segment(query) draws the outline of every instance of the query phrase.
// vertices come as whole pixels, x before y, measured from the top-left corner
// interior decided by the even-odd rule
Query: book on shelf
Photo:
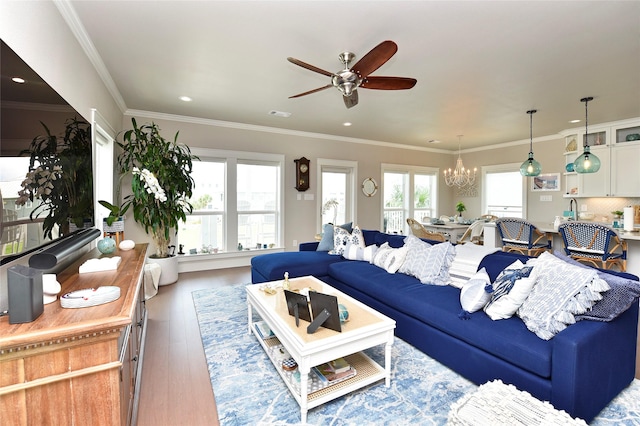
[[[275,336],[274,334],[265,321],[259,321],[254,324],[256,330],[260,337],[264,340]]]
[[[347,361],[342,358],[319,365],[312,369],[318,376],[322,380],[326,382],[333,382],[346,379],[356,375],[356,370],[349,365]]]

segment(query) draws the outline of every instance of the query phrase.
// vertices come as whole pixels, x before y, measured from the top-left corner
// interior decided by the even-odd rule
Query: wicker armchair
[[[611,269],[616,265],[622,272],[626,271],[627,253],[627,242],[620,239],[616,232],[609,227],[601,224],[590,222],[571,221],[561,224],[558,229],[563,240],[565,253],[569,256],[578,261],[597,267],[605,269]]]
[[[518,252],[530,256],[539,256],[542,252],[551,250],[552,244],[552,236],[541,231],[531,223],[521,218],[499,218],[495,222],[501,237],[503,245],[503,251],[510,252]]]
[[[443,234],[428,231],[423,225],[414,219],[410,218],[407,218],[407,222],[410,228],[412,234],[419,238],[432,240],[437,241],[444,242],[447,240]]]
[[[486,221],[482,219],[473,222],[456,243],[461,244],[467,242],[471,242],[478,245],[483,245],[483,236],[484,226]]]

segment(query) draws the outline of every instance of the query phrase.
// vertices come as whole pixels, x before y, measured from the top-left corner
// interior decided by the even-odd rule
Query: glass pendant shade
[[[585,103],[585,123],[584,146],[584,151],[574,162],[574,171],[580,174],[587,173],[595,173],[600,169],[601,163],[597,156],[590,152],[590,148],[588,144],[588,102],[594,99],[592,97],[585,97],[580,100]]]
[[[542,169],[541,164],[534,159],[534,155],[532,145],[532,120],[533,114],[537,112],[537,110],[530,110],[526,112],[530,117],[530,151],[528,155],[528,159],[523,162],[520,168],[520,172],[522,176],[530,176],[532,177],[537,176],[541,173]]]
[[[574,170],[578,173],[595,173],[600,169],[601,163],[598,157],[592,153],[591,154],[589,146],[584,146],[584,152],[574,161]]]
[[[541,173],[542,167],[539,162],[534,159],[533,152],[529,152],[529,159],[523,162],[520,168],[520,172],[522,176],[537,176]]]

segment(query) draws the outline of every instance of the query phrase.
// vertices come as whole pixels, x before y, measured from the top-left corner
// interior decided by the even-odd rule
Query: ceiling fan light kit
[[[350,108],[358,104],[358,88],[363,88],[381,90],[406,90],[415,86],[417,80],[412,78],[400,77],[371,76],[369,75],[387,62],[397,51],[397,46],[395,42],[387,40],[376,46],[357,62],[353,67],[349,66],[356,56],[350,52],[342,52],[338,57],[345,68],[335,73],[329,72],[289,56],[288,61],[303,68],[322,74],[331,78],[331,84],[289,97],[295,98],[315,93],[333,87],[337,88],[341,92],[346,107]]]

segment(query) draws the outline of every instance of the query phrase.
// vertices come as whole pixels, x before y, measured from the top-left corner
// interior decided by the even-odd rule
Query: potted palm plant
[[[122,205],[116,207],[114,216],[131,208],[134,220],[142,226],[147,234],[150,234],[155,244],[155,254],[148,257],[152,262],[161,259],[171,259],[171,273],[165,273],[165,267],[160,279],[160,284],[167,284],[177,281],[177,258],[169,250],[171,233],[176,230],[179,222],[186,220],[186,214],[192,211],[190,200],[195,182],[191,176],[192,168],[192,161],[198,159],[191,152],[188,146],[177,142],[178,132],[172,141],[165,139],[160,133],[159,127],[154,123],[138,126],[136,120],[132,118],[133,129],[125,131],[122,136],[123,142],[116,142],[122,151],[118,157],[118,166],[120,175],[131,174],[131,194],[124,197]]]

